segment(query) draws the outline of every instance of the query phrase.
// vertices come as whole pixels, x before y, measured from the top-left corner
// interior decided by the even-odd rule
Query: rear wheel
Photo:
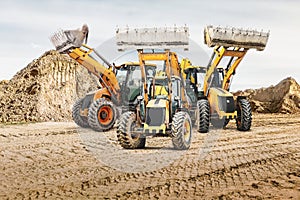
[[[203,133],[207,133],[209,131],[209,127],[210,109],[208,100],[204,99],[202,99],[197,102],[197,109],[198,114],[197,119],[197,126],[198,132]]]
[[[237,117],[236,121],[237,129],[240,131],[246,131],[250,130],[251,125],[252,121],[252,115],[251,106],[248,100],[244,99],[239,99],[237,103]]]
[[[133,112],[129,111],[124,113],[123,113],[120,119],[119,126],[117,131],[117,135],[119,143],[123,148],[128,149],[144,148],[145,147],[146,139],[144,135],[140,133],[136,133],[133,131],[135,131],[137,127],[136,122],[136,114]]]
[[[180,111],[180,112],[175,113],[175,114],[172,121],[172,136],[173,134],[172,142],[174,146],[175,149],[184,150],[189,148],[191,143],[192,135],[192,125],[190,117],[188,113]]]
[[[72,108],[72,117],[75,123],[79,126],[85,128],[89,127],[89,126],[88,122],[87,117],[81,116],[80,113],[82,106],[82,104],[84,100],[84,98],[80,98],[82,99],[77,100],[74,104]]]
[[[106,131],[112,128],[115,122],[117,113],[116,110],[115,105],[109,100],[103,99],[105,98],[100,98],[92,103],[89,109],[88,120],[88,122],[91,128],[96,131]]]

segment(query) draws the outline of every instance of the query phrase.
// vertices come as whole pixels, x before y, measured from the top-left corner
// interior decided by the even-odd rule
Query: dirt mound
[[[255,89],[248,89],[244,91],[239,91],[234,94],[237,95],[247,96],[251,104],[253,110],[258,112],[265,113],[295,113],[300,112],[300,85],[292,78],[290,77],[283,80],[275,86],[271,86],[267,88]]]
[[[55,51],[52,50],[45,53],[39,58],[34,60],[26,67],[20,71],[9,81],[0,81],[0,122],[17,122],[40,121],[62,121],[71,120],[71,108],[75,100],[88,92],[97,88],[97,82],[95,78],[89,75],[87,71],[81,66],[66,55],[62,55]]]

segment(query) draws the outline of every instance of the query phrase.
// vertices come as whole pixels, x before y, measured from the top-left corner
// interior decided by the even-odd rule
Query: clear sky
[[[211,0],[207,1],[195,0],[153,0],[149,1],[143,0],[132,1],[116,0],[54,0],[50,1],[28,0],[12,0],[8,1],[1,1],[0,12],[0,34],[1,40],[0,53],[0,65],[1,69],[0,80],[9,79],[19,70],[23,68],[34,59],[53,47],[48,38],[51,34],[60,28],[67,29],[80,28],[84,23],[88,24],[90,31],[88,44],[96,48],[114,35],[117,26],[141,27],[185,25],[189,26],[191,39],[209,54],[213,51],[203,44],[203,28],[209,24],[225,26],[230,26],[270,30],[271,34],[265,51],[261,52],[254,50],[249,51],[239,67],[232,83],[232,90],[250,88],[256,88],[269,86],[277,83],[284,78],[292,76],[300,83],[300,66],[298,56],[300,29],[300,1],[294,0],[226,0]],[[204,60],[197,65],[206,65],[209,60]]]

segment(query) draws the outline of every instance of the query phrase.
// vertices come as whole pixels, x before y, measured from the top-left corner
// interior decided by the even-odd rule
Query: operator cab
[[[169,91],[168,81],[167,76],[162,75],[160,74],[159,76],[155,76],[149,86],[148,93],[149,98],[152,99],[168,99]],[[176,97],[180,97],[181,80],[179,77],[173,76],[171,77],[172,87],[172,91],[171,98],[173,99]]]
[[[215,70],[212,76],[211,83],[211,87],[215,87],[222,88],[222,85],[224,77],[224,68],[222,66],[218,66]]]
[[[121,85],[120,85],[122,96],[121,94],[123,105],[128,108],[129,106],[129,109],[134,106],[137,96],[141,95],[143,85],[142,82],[141,68],[138,62],[130,62],[122,65],[118,71],[117,75],[117,79],[118,79]],[[153,77],[156,71],[156,65],[148,63],[145,66],[146,75],[146,79],[147,81],[149,77]]]
[[[203,94],[200,93],[203,91],[203,87],[204,79],[206,73],[206,69],[205,67],[197,66],[190,66],[190,67],[184,70],[185,76],[186,76],[185,81],[185,88],[188,96],[192,102],[196,102],[198,98],[199,97]]]

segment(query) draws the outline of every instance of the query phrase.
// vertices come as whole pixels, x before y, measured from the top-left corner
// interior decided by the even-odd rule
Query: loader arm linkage
[[[98,78],[102,88],[106,88],[109,94],[107,95],[115,102],[120,102],[120,86],[118,82],[114,68],[119,68],[114,66],[113,66],[103,57],[94,49],[90,47],[83,43],[82,36],[84,35],[82,31],[76,30],[69,30],[65,31],[61,30],[52,35],[50,38],[51,41],[56,48],[57,51],[61,53],[66,53],[84,67],[89,71],[87,72],[94,74]],[[94,58],[97,57],[109,67],[104,66]]]
[[[223,58],[227,57],[231,57],[230,58],[224,71],[224,75],[222,83],[222,88],[228,91],[229,91],[230,82],[231,78],[235,73],[235,71],[239,64],[241,62],[248,50],[249,49],[239,48],[227,48],[223,46],[216,46],[213,53],[209,65],[208,63],[207,71],[204,82],[204,86],[203,91],[204,89],[204,94],[207,94],[208,91],[210,86],[209,87],[210,80],[211,82],[212,75],[219,65],[219,64]]]
[[[98,77],[103,88],[107,88],[110,93],[111,93],[113,99],[114,97],[118,102],[119,98],[119,94],[120,88],[118,81],[114,72],[111,65],[108,68],[104,66],[94,59],[90,54],[94,52],[97,55],[99,55],[95,50],[91,48],[84,44],[82,44],[82,47],[73,49],[69,53],[68,51],[68,55],[88,70],[88,72],[93,74],[97,77]]]

